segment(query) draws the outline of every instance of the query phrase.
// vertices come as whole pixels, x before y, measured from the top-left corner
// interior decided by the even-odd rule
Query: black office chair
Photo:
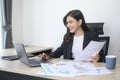
[[[103,29],[103,27],[104,23],[87,23],[87,26],[91,29],[98,33],[99,35],[103,35],[104,34]],[[109,47],[110,37],[108,36],[101,36],[100,38],[99,36],[99,41],[105,41],[105,44],[102,49],[104,53],[105,57],[108,53],[108,49]],[[105,62],[105,59],[102,60]]]
[[[102,36],[104,37],[99,37],[99,41],[105,41],[105,43],[103,47],[103,49],[105,56],[107,55],[109,46],[110,37],[108,36]]]
[[[104,34],[103,29],[103,27],[104,23],[100,22],[102,23],[87,23],[87,26],[91,29],[98,33],[99,35],[103,35]]]

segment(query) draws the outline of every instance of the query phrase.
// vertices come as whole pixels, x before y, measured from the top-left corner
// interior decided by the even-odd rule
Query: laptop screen
[[[20,61],[28,65],[30,65],[26,52],[24,47],[23,43],[14,43],[14,46],[19,57],[20,57]]]

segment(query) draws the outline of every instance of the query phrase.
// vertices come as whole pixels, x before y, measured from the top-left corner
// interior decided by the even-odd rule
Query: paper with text
[[[72,77],[80,75],[99,75],[110,74],[113,72],[111,72],[107,69],[104,67],[95,67],[93,63],[89,62],[82,62],[78,61],[80,62],[72,61],[68,62],[62,61],[59,62],[54,64],[42,63],[41,65],[42,69],[38,72],[38,74],[43,75],[55,76],[68,77]]]
[[[91,41],[83,51],[73,60],[77,60],[88,61],[91,61],[91,57],[97,55],[100,51],[101,50],[105,43],[105,40],[104,42],[92,41]]]
[[[85,73],[90,71],[91,70],[96,69],[94,65],[90,63],[76,62],[68,62],[60,61],[60,62],[50,65],[46,63],[42,63],[41,66],[43,69],[44,70],[40,70],[42,71],[38,74],[45,74],[43,75],[47,74],[45,75],[57,76],[72,77],[79,75],[85,74]]]

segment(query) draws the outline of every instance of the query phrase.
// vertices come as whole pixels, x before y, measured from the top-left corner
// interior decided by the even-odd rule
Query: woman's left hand
[[[100,58],[98,54],[96,55],[91,57],[91,58],[93,62],[97,62],[99,59]]]

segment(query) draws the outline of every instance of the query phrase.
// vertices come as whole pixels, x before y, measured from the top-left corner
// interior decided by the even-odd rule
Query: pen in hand
[[[44,61],[48,60],[48,56],[44,53],[37,55],[41,58],[43,59],[41,60],[46,60]]]

